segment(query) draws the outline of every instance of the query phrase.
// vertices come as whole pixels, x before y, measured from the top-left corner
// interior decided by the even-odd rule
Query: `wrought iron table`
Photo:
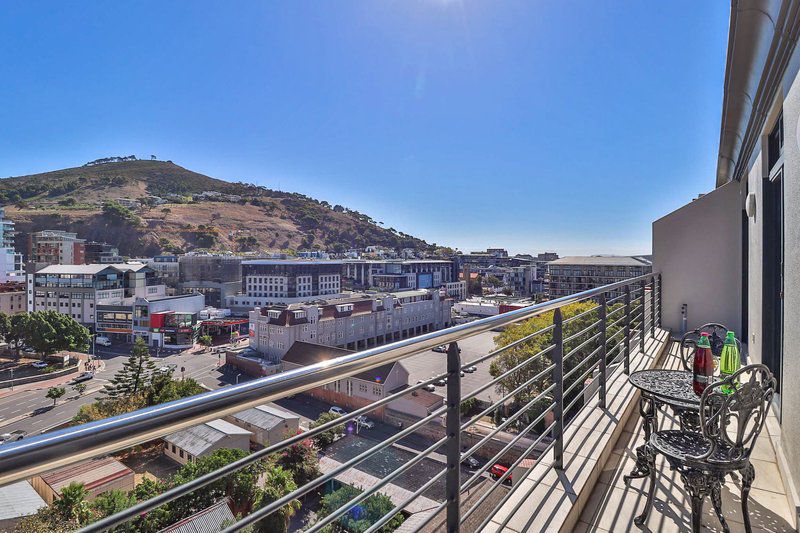
[[[645,443],[649,442],[651,434],[656,430],[656,412],[660,407],[665,405],[670,407],[680,420],[682,427],[699,431],[699,416],[700,398],[694,393],[692,385],[692,372],[662,369],[652,369],[634,372],[628,378],[630,383],[641,391],[639,403],[639,411],[642,418],[645,435]],[[645,454],[645,445],[643,444],[636,448],[637,461],[633,471],[624,477],[624,481],[646,477],[650,474]]]

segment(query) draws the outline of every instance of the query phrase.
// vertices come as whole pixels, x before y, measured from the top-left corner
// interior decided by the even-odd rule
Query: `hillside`
[[[0,205],[6,205],[7,217],[15,221],[20,234],[16,245],[24,252],[28,233],[45,229],[58,229],[77,232],[83,238],[116,244],[123,255],[138,256],[202,249],[240,251],[269,251],[311,249],[319,248],[336,251],[372,245],[430,251],[436,246],[390,228],[384,228],[366,215],[299,194],[282,192],[244,183],[231,183],[191,171],[168,161],[127,160],[72,168],[38,174],[0,179]],[[119,206],[118,199],[138,200],[140,205],[129,208]],[[203,198],[201,193],[212,191]]]

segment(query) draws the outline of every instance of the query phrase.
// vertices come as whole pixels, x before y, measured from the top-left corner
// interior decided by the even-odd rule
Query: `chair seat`
[[[687,457],[703,456],[707,451],[710,445],[701,433],[677,430],[662,430],[651,434],[650,444],[661,454],[678,460],[686,463]],[[737,469],[739,461],[732,461],[728,456],[729,447],[718,445],[709,458],[705,459],[703,463],[714,463],[720,466],[725,466]]]

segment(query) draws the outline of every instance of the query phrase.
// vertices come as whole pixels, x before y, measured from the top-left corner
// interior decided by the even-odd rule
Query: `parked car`
[[[99,336],[95,338],[95,343],[99,345],[108,347],[111,346],[111,340],[107,337],[103,336]]]
[[[354,420],[357,425],[364,428],[370,429],[374,429],[375,425],[374,422],[362,415],[355,418]]]
[[[503,476],[508,471],[508,467],[505,466],[499,463],[495,463],[490,470],[490,475],[493,479],[497,479]],[[511,484],[512,480],[512,474],[509,474],[507,478],[505,479],[505,483]]]
[[[165,373],[169,373],[173,371],[177,368],[177,365],[175,364],[170,363],[170,364],[165,365],[157,369],[158,372]]]
[[[28,347],[25,348],[21,351],[26,354],[33,355],[37,354],[37,352],[35,349]]]
[[[477,470],[480,466],[480,462],[473,456],[471,456],[464,458],[462,453],[461,463],[465,465],[468,469],[473,470]]]
[[[471,373],[473,373],[477,371],[477,367],[475,366],[469,366],[464,369],[464,372]]]
[[[447,345],[442,344],[432,348],[432,351],[440,353],[446,353],[447,351]]]
[[[429,392],[433,392],[435,391],[435,387],[434,385],[429,383],[429,384],[423,386],[422,389]],[[423,380],[419,380],[418,379],[417,384],[423,383]]]
[[[0,444],[4,444],[21,440],[26,436],[26,432],[22,430],[15,430],[9,433],[0,434]]]
[[[442,378],[438,380],[433,383],[437,386],[445,386],[447,383],[447,378]]]
[[[91,380],[94,377],[92,372],[82,372],[82,373],[75,377],[72,381],[72,383],[79,383],[85,381]]]
[[[35,368],[42,369],[43,369],[49,366],[47,362],[41,361],[37,361],[31,364],[31,366]]]
[[[340,416],[344,416],[348,413],[343,409],[337,406],[332,406],[329,410],[330,413],[335,414]]]

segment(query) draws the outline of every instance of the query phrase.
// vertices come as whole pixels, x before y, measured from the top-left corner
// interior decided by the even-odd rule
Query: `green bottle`
[[[740,354],[734,332],[728,331],[725,339],[720,358],[720,370],[721,378],[724,379],[738,371],[741,365]],[[736,386],[724,385],[720,388],[724,394],[730,394],[734,392]]]

